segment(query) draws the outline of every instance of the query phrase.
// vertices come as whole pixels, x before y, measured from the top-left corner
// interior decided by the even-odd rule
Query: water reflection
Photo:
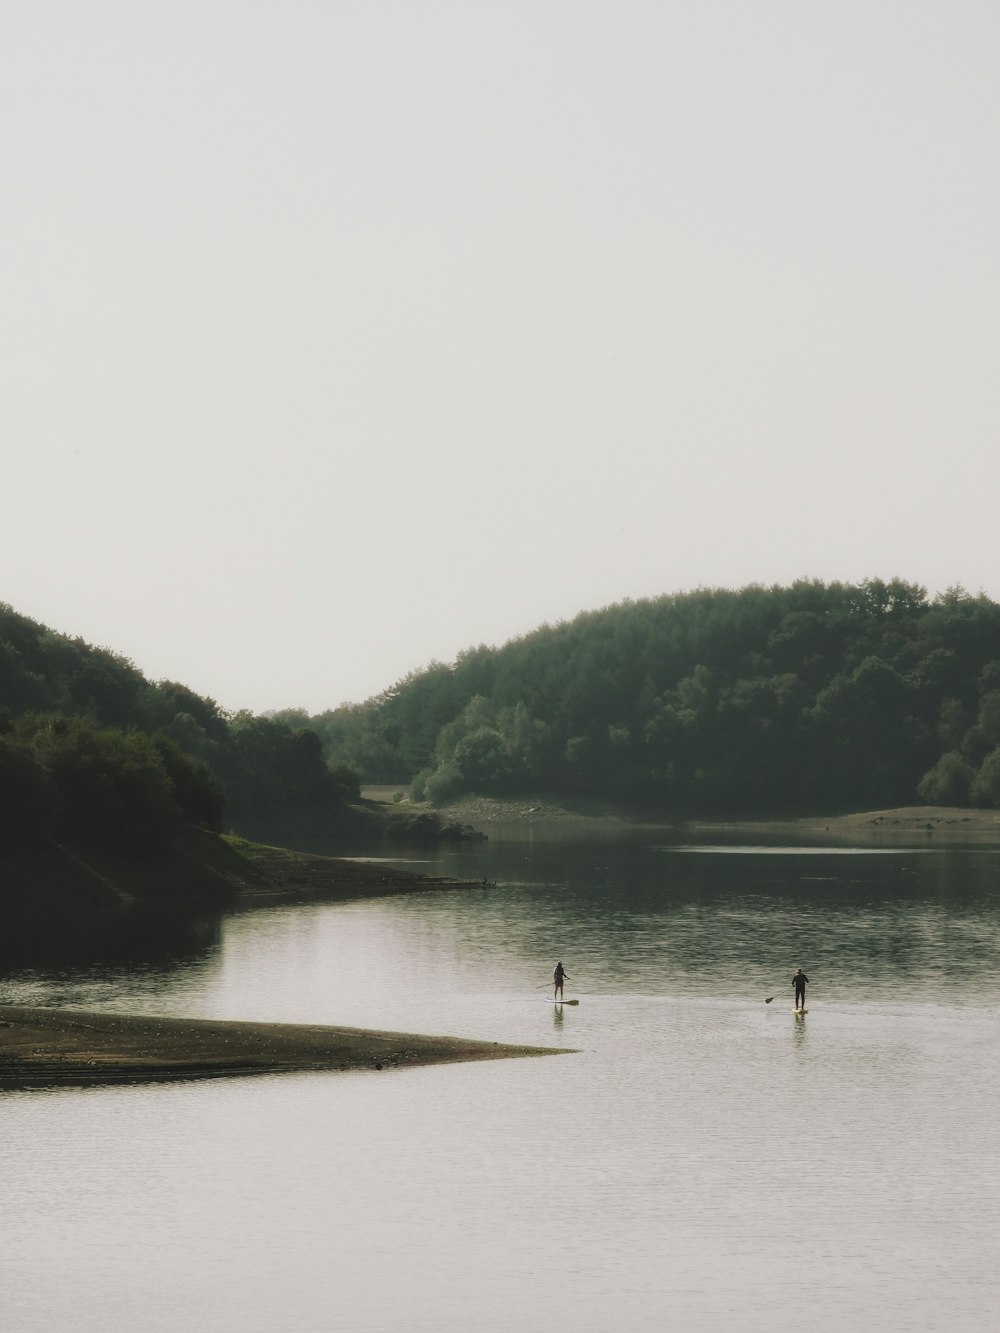
[[[324,1007],[372,992],[374,979],[389,976],[395,994],[452,986],[465,994],[519,992],[530,996],[561,956],[582,990],[604,995],[790,996],[790,973],[799,965],[814,979],[809,996],[817,1001],[939,997],[947,1003],[993,1003],[1000,994],[1000,915],[995,888],[1000,870],[1000,853],[894,849],[714,846],[664,843],[659,832],[594,840],[513,839],[411,852],[414,869],[494,885],[488,893],[452,889],[333,907],[320,904],[194,919],[135,913],[58,933],[47,923],[14,922],[0,933],[0,963],[8,984],[30,1001],[49,989],[55,1003],[88,993],[101,1002],[130,991],[173,998],[187,1013],[204,999],[238,1006],[250,995],[266,1019],[269,996],[280,1009],[285,993],[324,995]],[[393,859],[404,859],[408,849],[393,846]],[[554,1006],[554,1024],[566,1016]]]
[[[806,1016],[800,1012],[796,1012],[793,1016],[793,1023],[794,1045],[800,1051],[804,1049],[806,1041]]]
[[[459,890],[229,914],[201,934],[142,931],[87,960],[49,966],[25,948],[7,985],[51,1002],[443,1032],[574,1049],[574,1056],[405,1071],[1,1096],[4,1199],[0,1269],[18,1333],[141,1327],[145,1333],[273,1333],[273,1329],[499,1333],[557,1323],[589,1333],[698,1328],[760,1333],[803,1318],[822,1331],[877,1323],[884,1333],[996,1322],[994,1201],[1000,1185],[1000,1138],[983,1110],[1000,1099],[1000,1044],[985,1004],[1000,1000],[997,855],[685,854],[621,837],[609,842],[502,841],[424,862],[423,869],[497,884],[489,893]],[[581,1006],[551,1005],[548,975],[563,957]],[[810,975],[809,1016],[794,1016],[791,975],[798,964]],[[35,1281],[57,1253],[59,1282]]]
[[[124,971],[140,967],[159,967],[167,971],[171,966],[206,957],[218,950],[222,934],[221,917],[193,914],[185,909],[171,913],[160,907],[151,911],[140,908],[75,917],[46,913],[33,915],[24,911],[0,915],[0,972],[5,974],[24,969],[68,969],[97,966]]]

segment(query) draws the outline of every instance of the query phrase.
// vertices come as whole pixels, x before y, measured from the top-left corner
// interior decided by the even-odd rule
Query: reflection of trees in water
[[[786,997],[791,1005],[791,972],[800,965],[810,977],[809,1001],[933,997],[974,1003],[1000,991],[1000,906],[994,888],[1000,866],[998,851],[852,855],[830,850],[681,851],[658,836],[592,840],[493,842],[437,854],[419,868],[462,879],[489,879],[491,889],[443,889],[356,907],[377,914],[379,930],[360,936],[359,977],[374,962],[387,965],[401,987],[426,985],[427,969],[444,961],[476,991],[545,988],[556,958],[564,958],[575,993],[614,996]],[[2,918],[0,925],[0,999],[85,1004],[88,997],[165,993],[209,983],[222,965],[221,919],[119,911],[94,921]],[[281,971],[280,933],[266,917],[256,917],[255,948]],[[316,908],[296,913],[281,919],[311,939]]]
[[[692,870],[681,896],[667,910],[662,925],[670,939],[671,961],[686,972],[698,972],[710,960],[711,975],[723,980],[722,991],[739,988],[739,979],[764,973],[790,992],[790,974],[801,965],[825,996],[847,998],[891,992],[918,978],[922,984],[948,984],[972,967],[993,988],[1000,987],[1000,913],[982,878],[983,862],[980,858],[847,856],[803,857],[730,856],[695,858],[716,863]],[[745,862],[749,863],[749,882],[741,888]]]
[[[799,965],[811,976],[816,999],[884,997],[928,986],[959,994],[965,977],[974,973],[980,990],[1000,991],[1000,908],[994,890],[1000,859],[998,852],[857,853],[826,849],[686,851],[649,837],[609,842],[492,844],[483,869],[500,884],[497,895],[483,898],[476,911],[477,935],[489,930],[489,917],[503,918],[504,951],[545,960],[562,956],[581,991],[623,995],[687,993],[721,996],[754,993],[791,996],[791,973]],[[459,922],[470,957],[481,956],[470,928]],[[510,964],[497,957],[497,975]]]
[[[0,971],[5,976],[24,970],[39,971],[100,968],[162,970],[165,978],[175,966],[209,959],[219,951],[222,926],[218,917],[190,916],[135,910],[98,915],[82,914],[78,917],[62,915],[6,914],[0,922]]]

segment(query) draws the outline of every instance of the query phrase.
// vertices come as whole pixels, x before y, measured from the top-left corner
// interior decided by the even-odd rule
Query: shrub
[[[346,762],[330,766],[329,772],[334,792],[339,799],[346,802],[360,800],[361,790],[361,772]]]
[[[433,804],[439,804],[448,799],[463,788],[463,776],[453,763],[446,763],[441,765],[432,773],[428,776],[424,784],[425,798]]]

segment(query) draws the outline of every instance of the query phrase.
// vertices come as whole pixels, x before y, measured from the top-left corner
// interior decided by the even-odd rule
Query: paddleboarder
[[[562,962],[558,961],[554,970],[554,999],[558,1000],[562,999],[563,993],[563,983],[564,979],[570,979],[565,972]]]
[[[797,968],[793,976],[792,981],[795,993],[795,1010],[804,1010],[805,1006],[805,996],[806,986],[809,980],[807,976],[802,972],[801,968]]]

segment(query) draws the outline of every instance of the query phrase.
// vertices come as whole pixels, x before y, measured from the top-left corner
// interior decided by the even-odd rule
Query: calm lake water
[[[29,966],[25,957],[3,979],[5,1000],[213,1017],[336,1023],[559,1046],[576,1055],[408,1070],[0,1094],[0,1316],[5,1333],[176,1333],[573,1329],[577,1333],[699,1329],[762,1333],[794,1322],[816,1333],[875,1325],[882,1332],[995,1326],[1000,1299],[996,1260],[1000,1215],[1000,850],[707,846],[647,833],[584,839],[563,828],[527,841],[522,830],[442,854],[414,853],[413,868],[495,881],[495,887],[241,913],[182,933],[114,941],[91,961]],[[547,1001],[548,977],[561,957],[580,1006],[556,1008]],[[794,1017],[788,978],[797,965],[811,977],[806,1018]]]

